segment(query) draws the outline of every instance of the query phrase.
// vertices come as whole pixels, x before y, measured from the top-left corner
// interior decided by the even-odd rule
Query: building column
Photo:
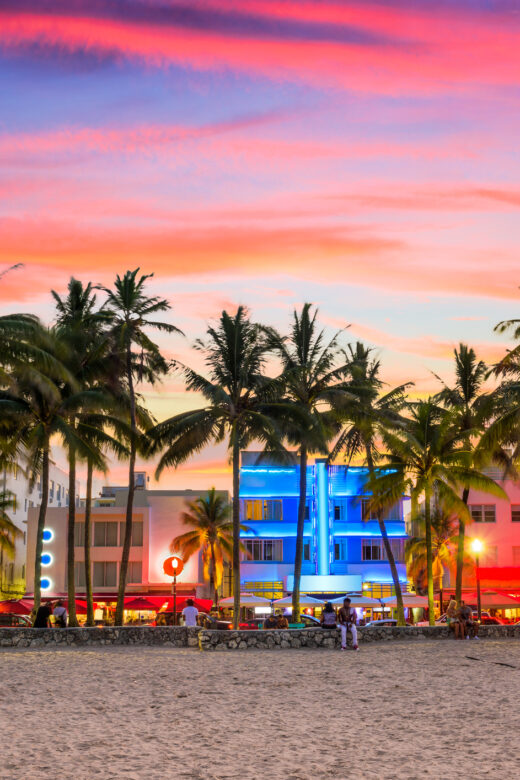
[[[329,490],[328,469],[326,459],[317,459],[315,464],[316,472],[317,525],[317,571],[318,575],[330,575],[330,547]]]

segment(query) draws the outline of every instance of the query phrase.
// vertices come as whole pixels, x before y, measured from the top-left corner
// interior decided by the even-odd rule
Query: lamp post
[[[177,576],[182,572],[184,564],[182,559],[176,556],[171,556],[164,561],[163,566],[163,571],[168,575],[173,577],[172,587],[173,603],[173,625],[177,625],[177,615],[176,611],[177,597]]]
[[[474,538],[471,543],[471,549],[475,556],[476,581],[477,587],[477,608],[478,618],[479,624],[481,621],[481,596],[480,581],[479,560],[479,556],[483,549],[483,544],[480,539]]]

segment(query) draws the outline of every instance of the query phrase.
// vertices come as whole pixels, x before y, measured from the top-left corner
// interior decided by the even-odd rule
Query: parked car
[[[489,611],[481,611],[481,623],[494,624],[501,624],[506,621],[499,618],[490,616]],[[442,625],[446,624],[447,620],[446,614],[443,614],[435,621],[435,625]],[[477,610],[473,610],[472,616],[474,621],[478,621],[478,614]],[[418,626],[428,626],[430,622],[426,621],[421,621],[416,624]]]
[[[397,626],[397,620],[390,618],[383,618],[385,619],[380,619],[367,622],[364,627],[369,627],[392,626]]]
[[[7,613],[0,613],[0,627],[32,627],[31,621],[29,617],[24,615],[19,615]]]

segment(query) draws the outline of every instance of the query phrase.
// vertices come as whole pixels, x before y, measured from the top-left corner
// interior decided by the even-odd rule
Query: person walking
[[[341,631],[341,650],[347,650],[347,633],[349,630],[352,634],[353,648],[354,652],[359,650],[358,645],[357,630],[356,623],[357,617],[355,609],[351,608],[351,598],[346,597],[338,613],[338,618]]]
[[[186,607],[182,610],[182,614],[184,621],[184,625],[188,627],[197,627],[197,617],[199,613],[197,608],[194,605],[193,599],[189,598],[186,603]]]
[[[62,600],[58,600],[53,611],[54,623],[55,627],[62,628],[67,627],[67,610],[63,604]]]

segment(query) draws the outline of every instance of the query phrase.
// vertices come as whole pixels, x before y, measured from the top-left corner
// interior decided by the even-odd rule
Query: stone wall
[[[326,631],[318,628],[282,630],[221,631],[181,627],[126,626],[122,627],[72,628],[62,629],[0,628],[0,648],[8,648],[119,645],[143,645],[199,648],[205,651],[218,651],[244,649],[267,649],[278,650],[296,648],[311,648],[334,649],[340,646],[340,631]],[[358,636],[360,644],[377,641],[438,639],[450,639],[448,626],[420,627],[411,626],[401,627],[385,627],[358,628]],[[485,625],[481,627],[479,633],[482,638],[520,638],[520,626]]]

